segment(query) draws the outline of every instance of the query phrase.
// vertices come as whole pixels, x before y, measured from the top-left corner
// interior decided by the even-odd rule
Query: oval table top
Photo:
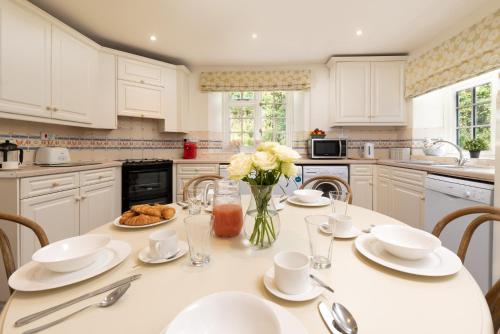
[[[326,301],[330,306],[333,301],[339,302],[346,306],[356,318],[360,333],[409,334],[415,333],[492,334],[493,330],[490,314],[480,289],[467,270],[463,268],[455,275],[440,278],[424,277],[401,273],[381,266],[365,258],[355,249],[353,240],[334,240],[333,265],[330,269],[319,270],[320,277],[335,289],[335,295],[326,291],[315,300],[304,302],[291,302],[278,299],[265,290],[262,278],[266,270],[273,266],[273,255],[282,250],[295,250],[309,253],[304,217],[311,214],[330,214],[330,207],[306,208],[288,205],[280,212],[281,232],[275,244],[268,249],[256,250],[245,246],[241,237],[230,239],[213,238],[210,264],[203,268],[193,268],[188,263],[188,254],[174,262],[155,265],[144,264],[137,259],[139,251],[147,245],[149,233],[164,229],[176,230],[180,240],[187,240],[182,220],[187,213],[177,207],[180,214],[177,219],[164,225],[142,229],[122,229],[109,223],[91,232],[110,234],[113,238],[128,242],[132,248],[132,253],[125,261],[110,271],[80,283],[50,291],[38,292],[15,292],[9,300],[2,313],[1,323],[2,333],[18,333],[64,316],[72,311],[103,298],[103,294],[77,304],[20,328],[14,328],[13,323],[19,318],[57,304],[106,285],[135,273],[142,273],[142,278],[133,282],[129,290],[119,302],[109,308],[87,310],[48,330],[48,333],[159,333],[178,313],[195,300],[215,292],[231,290],[247,292],[277,303],[297,317],[311,334],[329,333],[320,316],[317,307],[319,301]],[[353,218],[354,225],[362,230],[372,224],[402,224],[400,222],[382,214],[355,206],[350,206],[349,213]]]

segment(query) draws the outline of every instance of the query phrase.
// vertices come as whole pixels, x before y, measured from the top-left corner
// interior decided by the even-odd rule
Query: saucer
[[[349,239],[354,238],[360,235],[361,234],[361,230],[354,226],[352,226],[350,230],[341,234],[340,235],[337,231],[335,234],[335,238],[340,239]],[[320,225],[320,231],[326,234],[332,234],[329,224],[325,223]]]
[[[364,234],[355,239],[355,244],[356,248],[361,254],[374,262],[397,271],[403,272],[416,275],[436,277],[452,275],[460,271],[463,266],[461,260],[455,253],[444,247],[440,247],[433,252],[421,259],[417,260],[408,260],[397,257],[385,251],[382,244],[371,234]]]
[[[179,258],[186,254],[188,250],[188,246],[186,242],[182,241],[178,241],[178,253],[173,257],[172,258],[168,258],[154,259],[150,257],[150,248],[151,247],[147,246],[141,250],[138,256],[138,257],[142,262],[150,264],[156,264],[165,263],[169,262],[174,261]]]
[[[292,295],[281,292],[277,287],[274,281],[274,267],[270,267],[266,272],[263,277],[263,281],[266,288],[270,293],[279,298],[290,301],[306,301],[314,299],[318,297],[325,289],[315,284],[310,280],[311,284],[309,288],[306,292],[300,294]],[[316,274],[313,270],[311,273]]]
[[[330,205],[331,202],[329,198],[323,197],[322,197],[316,202],[308,203],[300,201],[296,196],[292,196],[288,198],[287,197],[287,202],[300,206],[311,207],[319,207],[323,206]]]

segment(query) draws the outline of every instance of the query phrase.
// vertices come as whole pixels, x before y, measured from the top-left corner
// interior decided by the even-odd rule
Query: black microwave
[[[308,154],[311,159],[343,159],[347,158],[347,139],[331,139],[323,138],[321,139],[315,138],[308,140]]]

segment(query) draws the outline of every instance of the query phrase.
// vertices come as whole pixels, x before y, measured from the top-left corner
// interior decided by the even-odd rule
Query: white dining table
[[[142,277],[132,283],[126,294],[113,306],[103,309],[94,308],[78,314],[66,321],[45,331],[49,333],[153,333],[158,334],[188,305],[200,298],[219,291],[237,291],[246,292],[281,305],[301,322],[310,334],[329,333],[318,312],[318,302],[323,301],[330,305],[335,301],[347,307],[356,318],[360,334],[429,334],[433,333],[474,334],[493,334],[493,327],[487,304],[479,287],[465,268],[448,277],[425,277],[402,273],[379,265],[367,259],[356,250],[353,240],[334,240],[332,268],[317,271],[320,278],[332,286],[336,293],[324,292],[317,299],[304,302],[292,302],[278,299],[266,290],[263,283],[263,274],[273,266],[273,255],[284,250],[293,250],[309,253],[308,238],[304,221],[305,216],[313,214],[330,214],[330,207],[306,208],[287,204],[280,213],[281,229],[278,239],[272,247],[258,250],[247,246],[242,236],[229,239],[211,238],[211,260],[208,266],[200,268],[190,266],[187,255],[173,262],[155,265],[145,264],[138,260],[138,252],[147,245],[149,233],[167,228],[177,231],[180,240],[187,240],[183,220],[188,213],[177,206],[179,214],[177,219],[164,225],[142,229],[122,229],[109,223],[89,233],[103,233],[130,244],[132,251],[129,257],[121,264],[109,271],[91,279],[65,287],[43,292],[14,292],[5,306],[0,318],[2,333],[18,333],[56,319],[90,303],[100,301],[105,294],[86,300],[20,328],[13,327],[13,323],[19,318],[104,286],[132,274],[141,273]],[[380,213],[351,205],[349,211],[355,226],[361,229],[367,228],[372,224],[403,224]]]

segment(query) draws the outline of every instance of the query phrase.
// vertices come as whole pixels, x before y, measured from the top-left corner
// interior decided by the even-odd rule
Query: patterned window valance
[[[311,84],[311,70],[281,70],[279,71],[232,71],[210,72],[202,72],[200,76],[200,90],[206,92],[229,91],[261,91],[284,90],[305,90],[310,88]]]
[[[448,40],[417,58],[409,62],[406,71],[406,97],[414,97],[425,93],[478,75],[500,67],[500,9],[486,17],[481,21]]]

